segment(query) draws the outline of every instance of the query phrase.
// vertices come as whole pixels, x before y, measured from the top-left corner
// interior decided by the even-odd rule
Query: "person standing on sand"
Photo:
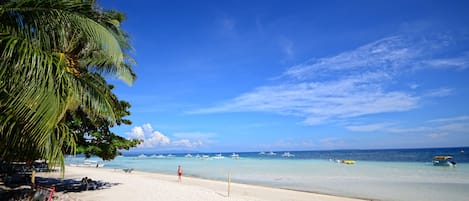
[[[179,164],[178,168],[177,173],[178,171],[178,182],[181,182],[182,180],[182,175],[183,171],[181,166]]]

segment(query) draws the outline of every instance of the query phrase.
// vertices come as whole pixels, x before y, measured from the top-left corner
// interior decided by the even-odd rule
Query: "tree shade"
[[[117,106],[115,98],[103,77],[109,75],[115,76],[130,84],[137,78],[132,68],[134,61],[128,54],[131,49],[127,35],[119,26],[125,17],[121,12],[104,10],[91,0],[13,0],[9,1],[0,1],[0,158],[6,161],[19,160],[28,161],[38,158],[42,158],[59,163],[64,167],[64,153],[75,153],[78,134],[67,120],[67,115],[79,110],[91,119],[103,119],[111,126],[117,123],[122,116],[115,112],[123,112]]]

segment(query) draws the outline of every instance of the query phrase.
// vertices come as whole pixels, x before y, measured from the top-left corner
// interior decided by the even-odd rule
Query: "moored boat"
[[[221,159],[226,158],[221,154],[217,154],[212,158],[217,159]]]
[[[233,153],[231,156],[231,158],[235,159],[239,159],[240,158],[239,154]]]
[[[82,162],[84,163],[74,163],[70,164],[70,166],[83,167],[96,167],[96,168],[100,167],[104,167],[104,164],[103,163],[99,163],[99,161],[92,160],[86,159]]]
[[[154,157],[156,158],[166,158],[164,155],[160,154],[159,154]]]
[[[453,156],[434,156],[433,159],[433,165],[436,166],[455,166],[456,164],[457,163],[453,161]]]
[[[293,157],[296,155],[289,153],[291,152],[284,152],[282,155],[282,157]]]
[[[341,160],[340,162],[344,164],[352,165],[355,164],[355,160]]]

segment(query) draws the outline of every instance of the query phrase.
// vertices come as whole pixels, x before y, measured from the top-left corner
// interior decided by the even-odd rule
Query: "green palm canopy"
[[[69,127],[65,117],[67,112],[81,109],[90,117],[104,118],[112,122],[119,118],[116,114],[115,105],[111,91],[103,77],[111,75],[118,77],[130,85],[136,77],[132,67],[134,60],[126,54],[131,48],[128,42],[128,37],[119,27],[124,18],[123,14],[115,11],[105,11],[95,5],[95,1],[78,0],[12,0],[10,1],[0,1],[0,159],[7,161],[21,160],[26,161],[41,158],[64,164],[64,153],[76,148],[76,136]]]

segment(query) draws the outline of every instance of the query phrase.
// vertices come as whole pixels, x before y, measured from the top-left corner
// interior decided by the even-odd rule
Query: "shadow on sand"
[[[121,183],[112,183],[101,181],[97,181],[86,177],[81,180],[71,179],[66,179],[62,180],[54,178],[50,178],[36,177],[36,185],[43,187],[55,187],[55,192],[61,192],[65,193],[74,192],[79,192],[93,190],[101,190],[115,186]],[[35,193],[31,189],[31,184],[19,184],[11,186],[12,185],[6,185],[0,181],[0,201],[11,201],[28,200]]]

